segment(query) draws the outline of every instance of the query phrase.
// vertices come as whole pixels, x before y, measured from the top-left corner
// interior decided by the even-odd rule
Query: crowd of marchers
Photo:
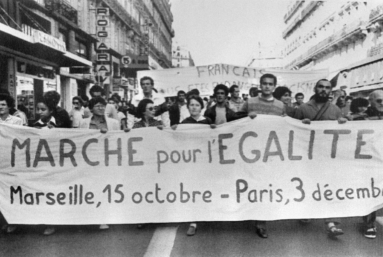
[[[368,98],[353,98],[349,96],[342,90],[333,91],[331,83],[325,79],[318,80],[314,88],[314,93],[309,100],[305,102],[305,96],[301,93],[295,94],[293,104],[292,93],[287,87],[277,87],[277,78],[272,74],[264,74],[260,79],[260,88],[251,88],[248,95],[244,94],[240,97],[240,88],[233,84],[229,89],[226,85],[218,84],[214,89],[214,95],[202,99],[198,90],[194,89],[188,92],[179,91],[174,102],[170,100],[158,102],[153,101],[156,92],[154,80],[149,77],[141,77],[140,84],[144,97],[136,106],[121,99],[119,95],[114,95],[106,100],[104,89],[98,85],[94,85],[89,92],[91,99],[86,96],[76,96],[72,98],[73,109],[68,112],[59,106],[60,96],[56,91],[49,91],[44,93],[43,98],[35,103],[38,120],[32,124],[28,124],[28,110],[21,105],[15,106],[15,100],[7,90],[1,89],[0,94],[0,123],[29,126],[40,129],[69,128],[96,129],[105,134],[110,130],[122,130],[127,133],[132,129],[138,129],[148,127],[156,127],[160,130],[167,126],[175,130],[183,124],[204,124],[210,126],[213,130],[218,125],[239,119],[249,117],[253,120],[259,114],[267,115],[286,116],[301,120],[305,124],[309,125],[312,121],[321,121],[336,120],[341,124],[351,121],[370,120],[378,120],[383,118],[383,90],[377,90],[371,93]],[[364,227],[364,236],[368,238],[376,238],[376,211],[363,217]],[[328,218],[324,220],[328,236],[339,236],[344,233],[340,226],[340,219]],[[255,231],[262,238],[268,238],[266,221],[256,221]],[[2,229],[7,233],[14,233],[19,227],[12,224],[5,224]],[[43,235],[50,235],[56,232],[56,226],[44,226]],[[195,235],[198,225],[194,222],[189,225],[187,235],[191,236]],[[99,229],[109,229],[108,225],[102,224]],[[307,224],[311,220],[299,220],[303,224]],[[138,224],[137,228],[141,228],[144,224]]]

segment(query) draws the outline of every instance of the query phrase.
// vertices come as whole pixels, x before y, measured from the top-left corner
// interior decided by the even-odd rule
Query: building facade
[[[24,105],[29,111],[29,118],[32,122],[36,119],[35,104],[42,96],[44,92],[51,90],[57,90],[62,97],[60,105],[69,111],[72,107],[72,96],[88,94],[90,87],[96,83],[104,86],[108,95],[116,92],[126,99],[133,98],[137,90],[136,71],[141,70],[171,68],[172,39],[175,33],[172,27],[173,18],[170,8],[169,0],[0,0],[0,87],[8,89],[17,101],[17,105]]]
[[[172,39],[174,36],[174,31],[172,28],[173,17],[170,8],[169,0],[85,0],[79,1],[75,0],[71,0],[71,4],[79,10],[79,16],[80,26],[91,34],[95,34],[98,40],[93,58],[95,62],[95,73],[97,82],[104,85],[109,93],[118,93],[125,98],[131,99],[134,95],[138,88],[136,79],[138,70],[159,69],[171,68],[171,57]],[[99,62],[97,58],[100,53],[109,55],[110,59],[106,62]],[[104,17],[107,21],[107,26],[100,26],[100,16]],[[98,10],[108,8],[108,15],[99,15]],[[105,64],[110,70],[105,73],[101,64]],[[100,41],[104,43],[105,48],[98,49]],[[102,35],[106,31],[109,36],[103,37]],[[108,77],[107,81],[104,81],[106,75]]]
[[[62,71],[62,67],[66,67],[66,71],[71,67],[83,67],[90,70],[92,66],[91,55],[92,44],[97,40],[78,27],[78,12],[65,1],[45,0],[0,0],[0,87],[8,90],[17,101],[17,105],[24,106],[28,111],[28,119],[32,122],[37,119],[35,108],[36,103],[41,99],[44,92],[51,90],[57,90],[62,96],[61,105],[65,107],[71,102],[71,97],[85,92],[86,87],[95,81],[90,74],[74,76]]]
[[[279,45],[274,45],[265,47],[261,47],[259,42],[258,47],[258,51],[248,64],[249,67],[258,68],[283,69],[283,58],[281,52],[281,46]]]
[[[172,51],[172,66],[175,68],[187,67],[191,67],[195,66],[194,61],[190,53],[191,52],[184,47],[181,47],[183,46],[173,44]]]
[[[284,68],[289,69],[310,70],[329,69],[329,78],[336,87],[344,89],[350,94],[356,96],[366,96],[373,90],[383,87],[383,75],[381,71],[383,67],[383,39],[382,35],[383,13],[383,5],[377,1],[360,2],[356,1],[345,2],[341,1],[296,1],[291,3],[284,17],[286,27],[282,35],[285,41],[285,46],[283,50]]]

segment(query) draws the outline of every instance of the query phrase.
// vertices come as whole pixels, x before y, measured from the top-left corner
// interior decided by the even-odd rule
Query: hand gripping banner
[[[218,126],[215,130],[205,125],[179,125],[177,130],[150,128],[136,129],[129,132],[110,132],[103,134],[96,130],[64,129],[43,130],[5,125],[0,125],[0,209],[9,223],[22,224],[95,224],[208,221],[270,220],[362,216],[383,207],[383,179],[382,170],[383,138],[381,121],[350,122],[341,125],[334,121],[312,122],[311,126],[287,117],[264,116],[260,115],[254,119],[247,118]]]

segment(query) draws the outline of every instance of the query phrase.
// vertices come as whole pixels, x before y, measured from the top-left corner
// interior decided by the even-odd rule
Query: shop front
[[[35,105],[42,97],[44,92],[52,90],[58,91],[62,96],[66,95],[66,88],[61,85],[60,67],[83,66],[92,66],[92,62],[67,51],[65,42],[52,36],[30,28],[26,31],[22,32],[0,23],[0,87],[8,89],[10,93],[16,100],[19,107],[27,111],[30,122],[34,122],[36,119]],[[65,108],[71,107],[61,103],[61,106]]]

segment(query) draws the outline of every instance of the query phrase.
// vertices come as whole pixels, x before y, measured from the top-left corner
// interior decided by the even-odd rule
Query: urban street
[[[44,256],[58,257],[71,256],[87,256],[91,257],[112,256],[146,256],[170,256],[174,257],[183,256],[187,257],[198,256],[264,256],[303,257],[342,256],[346,257],[383,256],[382,240],[383,234],[383,212],[379,212],[377,239],[368,239],[363,236],[361,218],[342,218],[342,227],[346,234],[336,238],[329,237],[325,232],[323,220],[313,220],[307,224],[301,224],[296,220],[276,221],[268,223],[269,238],[263,239],[256,235],[253,221],[223,222],[204,222],[198,224],[197,233],[192,237],[185,235],[189,224],[148,224],[139,230],[135,225],[111,225],[109,230],[102,231],[98,230],[98,226],[60,226],[56,234],[49,236],[41,235],[43,228],[36,226],[24,226],[15,234],[2,234],[0,240],[0,255],[13,257]]]
[[[383,0],[354,1],[340,0],[312,1],[290,0],[0,0],[0,257],[64,257],[71,256],[193,257],[259,256],[272,257],[383,257]]]

